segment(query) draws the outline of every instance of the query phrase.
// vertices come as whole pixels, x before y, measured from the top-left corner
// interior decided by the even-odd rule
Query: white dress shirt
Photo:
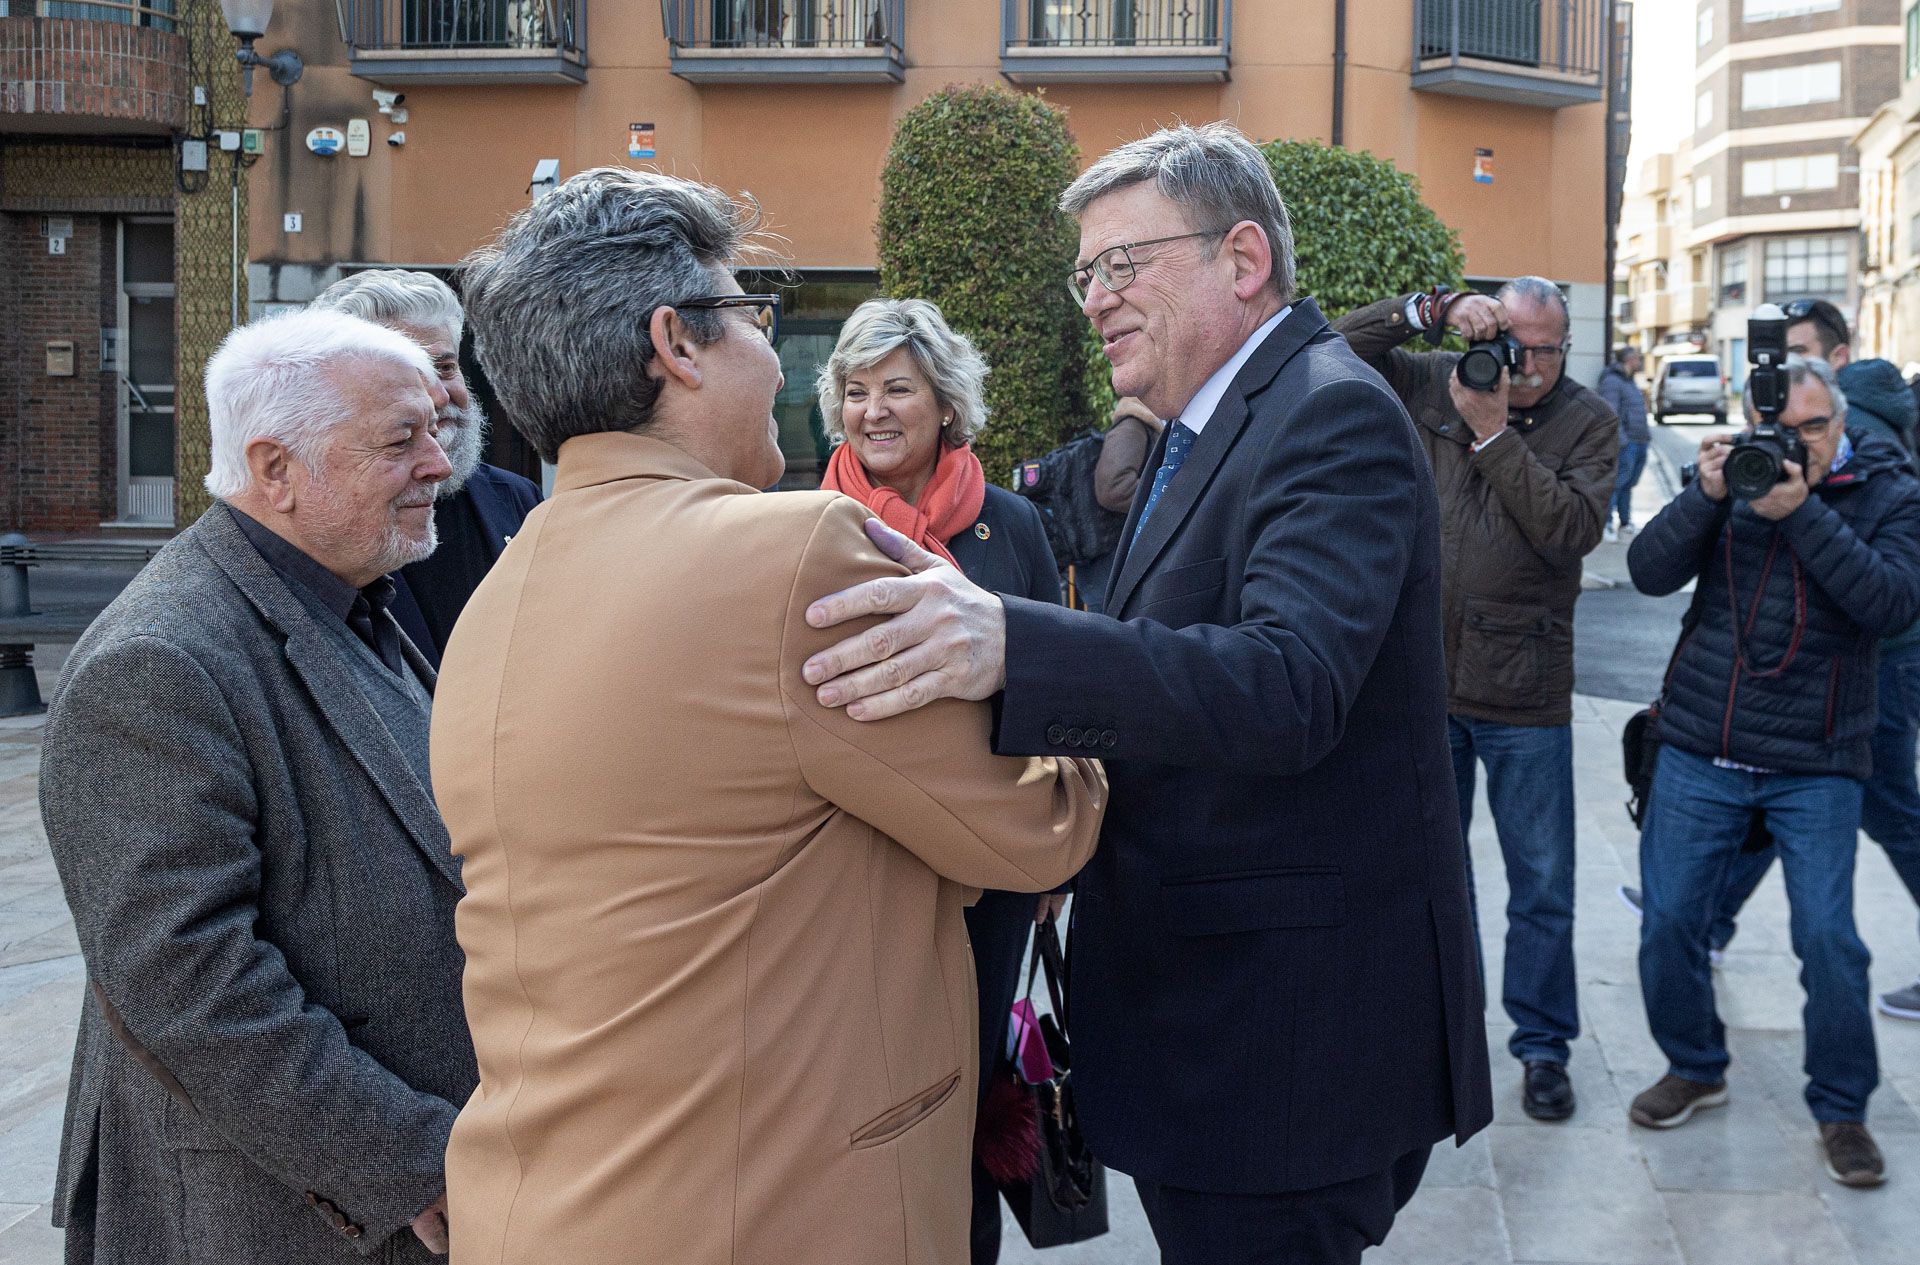
[[[1218,407],[1227,389],[1245,363],[1266,339],[1291,312],[1290,304],[1257,328],[1233,356],[1206,381],[1178,415],[1177,420],[1196,435],[1200,433]]]

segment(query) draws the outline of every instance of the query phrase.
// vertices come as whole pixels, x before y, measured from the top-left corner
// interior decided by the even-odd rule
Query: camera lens
[[[1497,391],[1502,364],[1499,354],[1487,347],[1476,345],[1463,354],[1457,366],[1457,373],[1462,384],[1474,390],[1488,392]]]
[[[1724,474],[1728,488],[1739,499],[1750,500],[1765,496],[1779,480],[1782,468],[1777,457],[1768,448],[1757,445],[1741,444],[1734,447],[1724,467]]]

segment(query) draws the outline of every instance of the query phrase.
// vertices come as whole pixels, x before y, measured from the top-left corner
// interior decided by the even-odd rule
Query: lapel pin
[[[980,540],[985,541],[990,539],[991,531],[988,525],[984,522],[977,522],[974,528],[974,533]]]

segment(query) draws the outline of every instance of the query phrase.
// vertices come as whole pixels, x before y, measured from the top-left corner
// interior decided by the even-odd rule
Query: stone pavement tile
[[[1776,1194],[1689,1192],[1665,1195],[1668,1213],[1688,1265],[1858,1265],[1858,1260],[1841,1235],[1820,1199],[1810,1193]]]
[[[40,1205],[30,1204],[0,1204],[0,1231],[3,1231],[39,1209]]]
[[[63,1095],[56,1094],[32,1118],[0,1133],[0,1203],[43,1202],[52,1198],[64,1113]]]
[[[1631,1140],[1644,1158],[1655,1186],[1665,1192],[1701,1191],[1750,1193],[1785,1192],[1808,1193],[1826,1179],[1806,1141],[1807,1129],[1789,1135],[1774,1113],[1734,1097],[1726,1106],[1700,1112],[1682,1126],[1667,1130],[1632,1128]]]
[[[1495,1192],[1486,1189],[1437,1187],[1425,1183],[1399,1215],[1384,1244],[1365,1253],[1366,1265],[1504,1265],[1512,1259],[1502,1223],[1500,1206]]]
[[[0,938],[0,968],[36,963],[77,954],[79,950],[77,937],[70,919],[58,919],[44,929],[16,940]]]
[[[63,1232],[51,1225],[49,1207],[39,1206],[0,1233],[0,1265],[59,1265],[63,1257]]]
[[[1107,1179],[1110,1233],[1080,1244],[1038,1251],[1030,1246],[1012,1214],[1003,1204],[1003,1229],[1000,1265],[1145,1265],[1158,1260],[1158,1252],[1131,1177],[1108,1170]]]
[[[1422,1191],[1429,1187],[1493,1187],[1495,1181],[1485,1131],[1468,1140],[1464,1146],[1456,1147],[1450,1138],[1435,1145],[1421,1187]]]
[[[1645,1167],[1623,1134],[1588,1127],[1522,1128],[1495,1125],[1488,1132],[1500,1201],[1515,1259],[1532,1261],[1591,1262],[1607,1265],[1680,1265],[1681,1259],[1662,1204]]]
[[[1624,1106],[1620,1101],[1604,1057],[1593,1039],[1583,1039],[1573,1042],[1567,1067],[1576,1095],[1576,1114],[1571,1123],[1619,1132],[1625,1128]],[[1558,1129],[1564,1124],[1535,1121],[1524,1113],[1521,1095],[1522,1065],[1506,1049],[1511,1026],[1503,1017],[1488,1022],[1487,1031],[1496,1124],[1530,1128]]]
[[[1920,1201],[1913,1197],[1914,1186],[1920,1183],[1920,1134],[1876,1135],[1886,1159],[1889,1181],[1881,1187],[1867,1190],[1848,1189],[1823,1177],[1819,1184],[1819,1195],[1860,1265],[1911,1265],[1920,1258]]]

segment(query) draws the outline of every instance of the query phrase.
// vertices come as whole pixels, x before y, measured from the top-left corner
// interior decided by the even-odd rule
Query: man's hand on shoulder
[[[447,1215],[448,1205],[448,1196],[443,1192],[437,1200],[414,1218],[411,1227],[414,1234],[431,1253],[444,1256],[450,1251],[450,1235]]]
[[[943,697],[982,701],[1002,688],[1005,680],[1005,610],[999,598],[973,584],[954,567],[873,518],[865,523],[867,534],[882,551],[915,572],[907,577],[881,577],[822,598],[808,606],[807,623],[820,630],[871,615],[891,615],[887,620],[808,659],[801,672],[823,706],[845,707],[850,718],[863,721],[878,720],[913,710]]]

